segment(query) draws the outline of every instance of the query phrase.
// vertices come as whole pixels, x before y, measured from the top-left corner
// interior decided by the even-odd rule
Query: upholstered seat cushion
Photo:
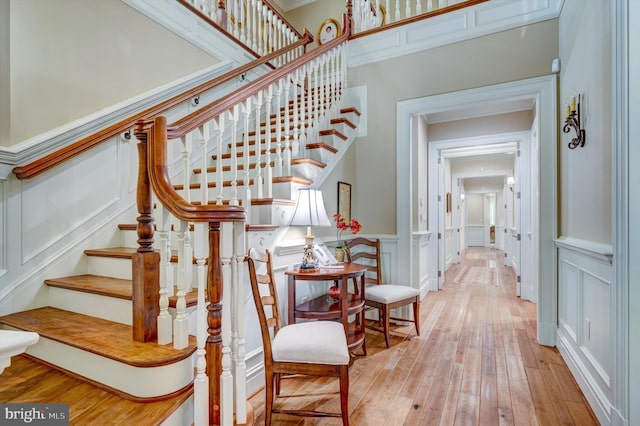
[[[392,303],[412,297],[421,295],[420,294],[419,290],[407,286],[388,284],[382,284],[378,285],[370,285],[365,288],[365,299],[380,303]]]
[[[280,329],[272,342],[272,350],[273,360],[279,362],[314,363],[337,365],[343,365],[348,364],[350,359],[344,327],[341,323],[330,321],[314,321],[289,325]]]

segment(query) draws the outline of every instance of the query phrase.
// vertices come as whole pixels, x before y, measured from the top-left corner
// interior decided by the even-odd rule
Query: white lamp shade
[[[331,223],[328,217],[324,206],[322,192],[318,190],[308,189],[300,189],[298,192],[298,198],[294,212],[289,223],[290,226],[331,226]]]

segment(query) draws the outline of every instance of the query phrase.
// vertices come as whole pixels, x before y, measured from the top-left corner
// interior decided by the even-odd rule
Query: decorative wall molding
[[[79,119],[9,147],[0,147],[0,181],[5,180],[13,168],[19,165],[28,163],[60,149],[111,125],[119,122],[139,112],[158,104],[162,101],[184,92],[215,77],[231,70],[234,65],[230,62],[224,62],[187,76],[173,82]]]
[[[481,36],[556,18],[559,16],[564,0],[546,0],[542,1],[520,0],[494,0],[487,2],[406,25],[364,37],[354,39],[349,42],[349,68],[413,53]]]
[[[614,363],[614,355],[611,350],[615,333],[612,313],[615,289],[612,285],[613,268],[607,255],[608,245],[566,238],[558,240],[558,317],[557,344],[562,355],[602,424],[610,424],[613,395],[612,382]]]
[[[590,257],[597,261],[599,261],[611,265],[613,261],[613,249],[612,245],[578,239],[570,237],[560,237],[554,241],[557,246],[580,252],[582,254]]]

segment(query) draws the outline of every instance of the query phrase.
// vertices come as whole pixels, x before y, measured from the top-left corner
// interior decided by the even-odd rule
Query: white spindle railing
[[[465,3],[466,0],[384,0],[384,5],[381,0],[353,0],[353,11],[354,33],[357,33],[418,16],[427,13],[457,4]]]
[[[290,175],[292,158],[305,157],[304,145],[317,136],[320,120],[327,120],[329,111],[337,111],[346,82],[345,47],[339,44],[297,69],[289,71],[282,70],[273,83],[260,86],[252,95],[237,101],[233,94],[226,96],[236,103],[213,115],[206,110],[216,105],[204,106],[194,114],[204,112],[202,121],[183,131],[167,131],[167,152],[170,146],[181,147],[176,163],[181,167],[176,174],[174,189],[191,206],[208,205],[211,199],[220,207],[227,203],[231,206],[243,205],[249,210],[252,199],[251,185],[256,185],[255,192],[259,198],[273,198],[273,179]],[[196,425],[208,424],[208,412],[208,382],[213,379],[220,382],[220,423],[227,426],[246,418],[246,363],[245,359],[243,271],[246,248],[244,221],[220,221],[220,236],[219,259],[212,259],[207,236],[212,232],[206,223],[170,217],[173,206],[160,203],[156,211],[160,253],[161,285],[160,290],[159,341],[165,344],[172,341],[175,348],[188,347],[190,330],[195,330],[197,346],[195,358],[194,399],[195,408],[194,421]],[[205,290],[212,280],[207,271],[213,261],[220,261],[221,298],[212,310],[221,314],[219,338],[221,342],[221,376],[214,379],[206,376],[207,331],[212,313],[205,300]],[[177,247],[178,261],[175,279],[177,301],[175,321],[167,323],[169,288],[173,288],[173,273],[170,262],[172,244]],[[197,324],[189,324],[186,296],[191,287],[195,260],[198,293]]]
[[[219,8],[219,0],[183,0],[199,11],[228,32],[235,38],[260,55],[264,55],[282,48],[297,41],[301,38],[301,34],[291,26],[264,0],[228,0],[223,3],[227,5],[224,10]],[[303,55],[304,49],[297,49],[274,61],[279,66]]]

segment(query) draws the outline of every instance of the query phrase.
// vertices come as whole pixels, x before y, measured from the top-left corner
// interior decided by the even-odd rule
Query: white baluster
[[[258,51],[259,24],[259,16],[258,18],[259,5],[258,0],[251,0],[252,10],[252,18],[251,23],[252,21],[251,28],[252,26],[251,43],[250,45],[253,51]]]
[[[263,92],[259,91],[256,96],[255,102],[256,106],[255,111],[255,139],[256,183],[255,181],[256,187],[257,198],[261,199],[264,195],[263,190],[263,168],[261,162],[261,111],[263,100]]]
[[[266,124],[265,143],[265,172],[266,198],[272,198],[272,184],[273,172],[271,162],[271,104],[273,96],[273,85],[271,85],[266,89],[265,102],[266,100],[265,119]]]
[[[405,19],[411,17],[411,0],[405,0]]]
[[[231,194],[230,205],[236,206],[239,205],[238,194],[238,168],[237,145],[237,126],[239,115],[238,105],[235,105],[232,110],[228,111],[231,124],[231,138],[230,136],[231,144]]]
[[[221,322],[222,358],[221,362],[222,366],[220,381],[221,415],[221,425],[233,425],[234,391],[233,377],[231,372],[232,364],[230,343],[231,345],[231,296],[230,292],[232,280],[231,271],[231,258],[233,255],[233,223],[229,222],[221,223],[221,240],[220,255],[222,274],[222,318]]]
[[[197,282],[198,280],[196,339],[197,339],[196,364],[196,376],[194,380],[194,426],[203,426],[209,424],[209,378],[206,374],[206,351],[205,347],[208,334],[207,313],[205,296],[206,282],[206,263],[208,252],[208,223],[197,222],[194,227],[194,248],[197,265]]]
[[[210,128],[208,122],[207,124],[199,126],[198,133],[200,144],[200,151],[201,175],[200,200],[202,205],[208,204],[208,141],[210,137]]]
[[[159,345],[165,345],[171,343],[172,339],[172,318],[168,310],[169,306],[169,298],[173,293],[173,269],[170,261],[171,257],[170,228],[171,228],[170,221],[171,217],[167,209],[162,204],[156,209],[157,229],[160,241],[160,278],[159,305],[160,311],[157,320],[158,333],[157,337]]]
[[[274,21],[273,11],[269,8],[267,11],[267,21],[265,25],[265,37],[267,44],[266,52],[268,53],[273,52],[275,47],[274,44],[274,30],[273,19]]]
[[[275,171],[275,175],[278,177],[282,176],[282,125],[283,127],[282,118],[282,97],[283,81],[284,80],[280,79],[275,87],[276,89],[276,115],[275,119],[276,127],[276,150]]]
[[[299,151],[299,139],[300,135],[299,128],[299,115],[298,106],[299,102],[298,89],[300,81],[300,69],[295,69],[293,76],[293,82],[292,86],[293,90],[292,98],[293,102],[292,108],[293,114],[293,130],[292,153],[295,157],[299,157],[298,153]]]
[[[384,20],[387,24],[391,22],[390,19],[390,5],[389,0],[386,0],[385,5],[385,11]]]
[[[188,201],[191,199],[190,194],[190,183],[189,162],[190,156],[192,149],[191,133],[181,137],[182,147],[181,156],[182,160],[183,172],[183,198]]]
[[[234,296],[233,312],[234,312],[235,325],[234,329],[235,379],[236,424],[242,424],[246,423],[247,410],[246,403],[247,398],[246,391],[246,372],[245,325],[245,304],[244,289],[246,265],[244,260],[246,251],[245,244],[245,228],[243,222],[235,222],[233,226],[235,247],[235,254],[233,259],[235,275],[233,280]]]
[[[394,22],[399,20],[400,18],[400,1],[402,0],[396,0]]]
[[[251,223],[251,186],[250,163],[249,129],[249,122],[253,97],[248,97],[242,107],[243,120],[243,136],[244,160],[243,164],[244,170],[244,183],[245,193],[243,201],[247,216],[247,223]]]
[[[416,0],[416,16],[421,14],[422,12],[422,1],[420,0]]]
[[[178,272],[179,276],[177,285],[176,317],[174,320],[174,343],[173,345],[175,349],[183,349],[187,347],[189,338],[188,329],[188,318],[186,314],[186,297],[185,268],[191,265],[186,265],[185,252],[185,236],[188,231],[188,223],[184,221],[179,221],[178,226],[178,230],[176,234],[178,241],[179,248],[178,257]]]
[[[284,92],[284,108],[285,114],[284,125],[285,132],[284,139],[284,170],[282,173],[286,176],[291,176],[291,133],[290,131],[291,127],[290,118],[289,97],[291,85],[291,79],[292,77],[290,73],[285,79]]]
[[[225,114],[223,113],[218,117],[217,121],[213,120],[216,125],[214,127],[217,134],[217,144],[216,167],[216,186],[217,190],[216,205],[223,205],[223,169],[222,165],[223,145],[223,141],[225,126]]]
[[[300,148],[301,152],[306,153],[306,144],[311,142],[312,136],[311,136],[313,121],[313,82],[312,78],[313,74],[313,62],[308,64],[307,63],[306,72],[306,98],[303,99],[303,104],[306,104],[306,116],[306,120],[302,119],[307,123],[304,136],[304,138],[301,138],[301,144]],[[303,107],[301,111],[305,111]]]
[[[193,176],[190,167],[190,160],[192,152],[192,133],[189,133],[181,138],[183,145],[182,157],[183,161],[183,170],[184,198],[187,202],[191,202],[190,176]],[[183,264],[182,274],[180,279],[184,288],[184,291],[187,292],[191,290],[192,282],[192,252],[189,229],[187,223],[187,229],[183,236],[183,245],[181,248],[185,261]]]
[[[433,9],[433,0],[427,0],[427,9],[426,7],[427,12],[432,11]]]

